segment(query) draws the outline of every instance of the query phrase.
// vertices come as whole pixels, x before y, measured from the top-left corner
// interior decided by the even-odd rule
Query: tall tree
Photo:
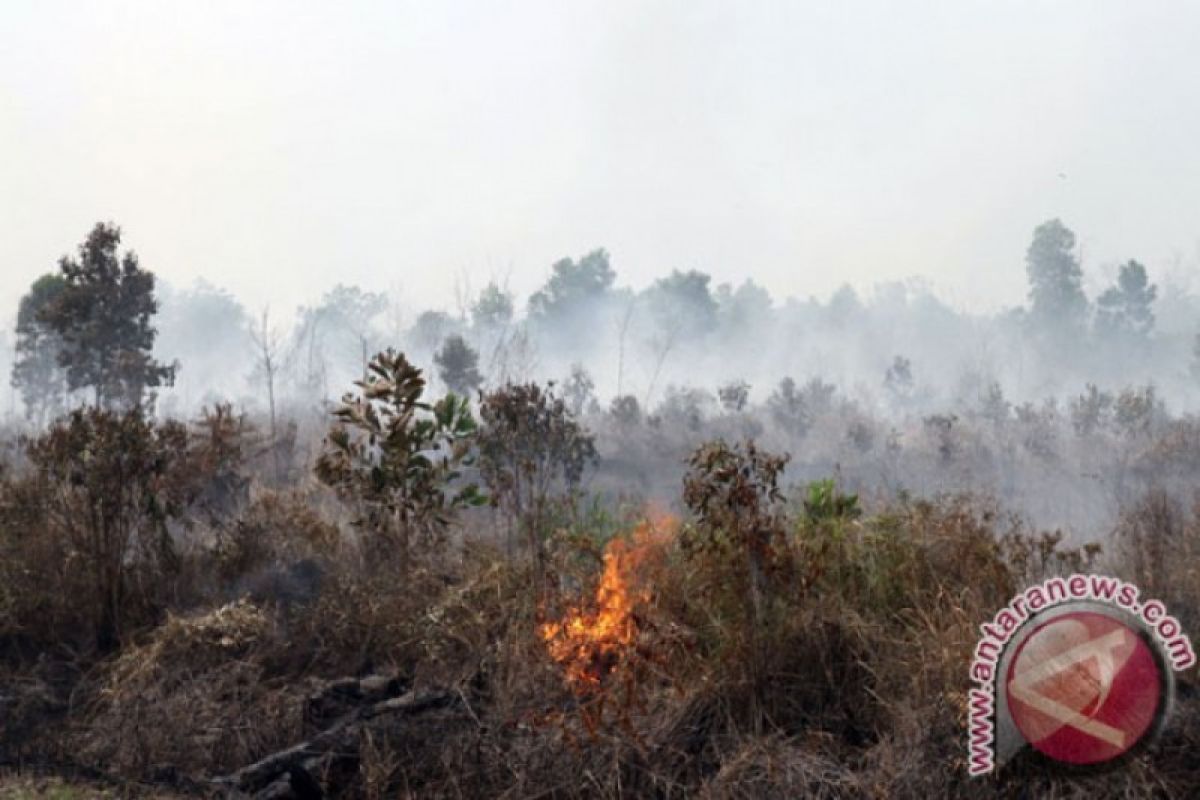
[[[66,371],[68,389],[91,388],[97,408],[140,406],[149,389],[172,385],[177,367],[160,364],[151,357],[156,331],[150,322],[159,307],[154,295],[155,275],[141,268],[135,252],[128,250],[118,258],[121,230],[114,224],[98,223],[80,247],[77,260],[64,255],[58,264],[65,285],[50,305],[37,317],[60,337],[59,363]]]
[[[354,286],[338,284],[324,296],[319,312],[329,328],[342,334],[347,350],[353,353],[360,366],[364,380],[367,373],[367,367],[371,354],[375,349],[373,322],[387,308],[387,297],[383,294],[366,291]]]
[[[675,349],[689,340],[703,337],[716,328],[718,316],[718,306],[709,289],[710,276],[697,271],[681,272],[675,269],[669,276],[659,279],[643,293],[652,323],[652,329],[648,342],[652,352],[653,368],[643,404],[649,407],[657,383],[667,359]]]
[[[718,286],[715,295],[720,323],[729,338],[737,338],[759,330],[770,322],[772,311],[772,300],[768,291],[751,280],[747,279],[735,289],[729,283]]]
[[[254,347],[248,333],[254,324],[253,317],[231,293],[198,278],[190,287],[181,291],[174,291],[164,282],[157,286],[159,309],[156,319],[157,335],[154,349],[157,354],[168,353],[187,364],[187,370],[176,378],[175,393],[187,401],[201,398],[210,392],[219,395],[241,391],[236,383],[252,360]]]
[[[576,417],[580,417],[591,405],[595,404],[595,383],[591,376],[581,363],[577,363],[571,365],[570,373],[563,385],[563,395],[568,404],[570,412]]]
[[[716,328],[718,317],[718,306],[709,289],[710,275],[694,270],[683,272],[674,269],[669,276],[657,280],[647,291],[648,306],[661,331],[673,330],[683,337],[701,336]]]
[[[530,317],[540,322],[563,321],[586,304],[601,299],[615,282],[615,273],[610,265],[608,252],[598,248],[577,261],[567,258],[561,259],[552,266],[552,274],[543,288],[532,295],[529,302]]]
[[[1026,261],[1031,307],[1030,317],[1035,326],[1043,332],[1062,334],[1079,333],[1083,328],[1088,310],[1088,303],[1082,288],[1082,271],[1075,253],[1075,236],[1059,219],[1053,219],[1042,224],[1034,231],[1033,240],[1027,251]]]
[[[61,345],[60,338],[40,317],[57,299],[67,285],[62,277],[54,274],[47,274],[35,281],[20,303],[17,317],[15,354],[10,383],[20,392],[27,417],[40,427],[46,419],[56,416],[65,407],[67,391],[66,376],[58,362]]]
[[[507,326],[512,320],[514,312],[514,307],[511,294],[500,287],[493,281],[484,288],[471,308],[472,323],[476,329],[493,330]]]
[[[439,351],[434,354],[434,360],[439,370],[439,377],[450,390],[460,396],[468,396],[482,384],[482,377],[478,370],[478,354],[465,340],[462,336],[456,334],[448,337]]]
[[[271,440],[273,445],[277,435],[276,392],[278,374],[282,365],[282,345],[284,336],[281,330],[270,322],[269,307],[264,307],[258,322],[249,328],[249,335],[255,347],[256,357],[252,378],[262,381],[267,394]]]
[[[406,336],[413,347],[425,354],[431,353],[450,335],[458,328],[456,321],[448,313],[438,310],[430,310],[422,312],[417,318]]]
[[[1101,294],[1097,301],[1096,329],[1102,334],[1133,340],[1144,340],[1152,331],[1155,320],[1152,306],[1157,296],[1157,287],[1149,282],[1145,267],[1137,261],[1131,260],[1120,267],[1117,283]]]

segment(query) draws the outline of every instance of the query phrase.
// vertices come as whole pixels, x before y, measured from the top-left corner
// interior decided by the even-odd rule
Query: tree
[[[493,330],[503,328],[513,320],[514,306],[511,294],[501,288],[493,281],[485,287],[471,308],[472,323],[476,329]]]
[[[136,606],[155,606],[155,598],[144,596],[156,577],[175,562],[176,554],[166,521],[180,515],[195,481],[188,457],[188,433],[181,423],[152,424],[138,406],[122,413],[99,409],[77,409],[26,446],[35,477],[47,487],[43,518],[66,537],[63,569],[84,570],[88,596],[79,600],[93,610],[96,647],[105,652],[120,642],[124,634],[124,624]],[[140,570],[150,570],[145,580],[134,580]]]
[[[538,322],[551,323],[564,321],[586,304],[600,299],[608,292],[615,280],[615,273],[610,265],[608,253],[603,249],[597,249],[587,254],[576,262],[569,258],[561,259],[552,266],[552,274],[543,287],[532,295],[529,301],[529,316]]]
[[[319,395],[323,400],[327,395],[327,372],[322,343],[324,328],[324,316],[320,306],[303,306],[298,309],[297,321],[293,334],[292,349],[298,359],[302,360],[303,370],[298,377],[301,389],[310,395]]]
[[[454,319],[448,314],[442,311],[429,310],[421,313],[416,319],[408,335],[408,340],[424,353],[429,353],[435,350],[457,327]]]
[[[148,389],[172,385],[177,367],[161,365],[151,357],[156,331],[150,322],[159,307],[154,295],[155,275],[141,268],[135,252],[127,251],[118,259],[121,231],[116,225],[98,223],[79,249],[78,260],[64,255],[58,264],[66,285],[39,315],[39,320],[57,334],[61,341],[59,363],[66,371],[68,389],[92,388],[96,408],[120,406],[133,407],[141,404]]]
[[[354,523],[372,534],[379,556],[398,550],[402,572],[409,569],[413,536],[432,537],[445,529],[458,509],[487,502],[474,483],[460,484],[461,469],[471,464],[470,442],[477,429],[466,399],[450,394],[432,405],[422,400],[426,385],[420,369],[412,365],[404,355],[389,349],[370,360],[368,378],[354,383],[360,392],[346,394],[334,415],[336,421],[329,432],[315,469],[318,479],[337,490],[341,496],[356,502],[361,512]]]
[[[267,393],[271,442],[274,444],[277,433],[276,400],[276,382],[281,363],[281,350],[283,335],[279,329],[271,325],[269,315],[269,307],[264,307],[258,323],[250,329],[249,334],[256,350],[256,359],[253,376],[262,382]]]
[[[784,377],[768,399],[767,406],[772,417],[781,428],[792,436],[804,436],[812,423],[812,414],[806,405],[804,396],[791,377]]]
[[[159,285],[159,310],[156,320],[158,331],[155,342],[156,353],[171,353],[187,365],[187,370],[177,377],[174,388],[176,395],[182,394],[187,398],[198,398],[211,391],[234,390],[233,379],[242,376],[244,366],[249,364],[253,356],[253,343],[248,334],[254,323],[253,318],[231,293],[200,279],[184,291],[171,291],[167,285]]]
[[[322,298],[320,312],[327,327],[342,333],[348,348],[359,363],[361,373],[365,380],[369,358],[374,346],[372,322],[388,307],[386,294],[364,291],[357,287],[338,284]]]
[[[886,371],[883,385],[895,403],[902,404],[911,399],[915,384],[912,372],[911,360],[898,354]]]
[[[491,493],[493,503],[507,513],[510,520],[508,546],[511,554],[514,542],[513,534],[522,529],[540,581],[544,572],[543,527],[552,502],[572,495],[581,480],[585,467],[596,460],[595,440],[570,414],[563,399],[535,383],[507,385],[483,396],[480,406],[482,426],[478,436],[480,471]]]
[[[27,418],[40,427],[46,419],[56,416],[66,405],[67,379],[59,364],[60,338],[41,318],[46,309],[53,305],[66,287],[64,279],[60,275],[47,274],[35,281],[20,303],[17,317],[16,330],[15,359],[12,368],[11,385],[20,391]]]
[[[571,372],[564,384],[563,389],[564,395],[569,404],[571,413],[576,417],[580,417],[590,405],[595,403],[595,384],[591,376],[581,363],[574,363],[571,367]]]
[[[728,284],[721,284],[717,289],[715,300],[718,306],[718,314],[721,327],[727,337],[736,338],[748,333],[756,332],[769,323],[772,315],[772,300],[768,291],[751,280],[747,279],[735,289]]]
[[[684,552],[690,554],[715,553],[720,561],[734,566],[735,589],[744,604],[746,618],[741,630],[748,633],[751,672],[755,704],[760,700],[763,655],[761,635],[768,600],[772,593],[774,568],[786,553],[786,524],[782,508],[783,496],[777,483],[790,457],[786,454],[778,455],[762,450],[751,440],[732,446],[719,439],[704,443],[691,454],[684,480],[683,500],[696,521],[683,540]],[[755,717],[761,712],[755,707]]]
[[[1100,334],[1134,341],[1145,340],[1153,328],[1155,319],[1152,307],[1157,295],[1157,287],[1149,282],[1145,267],[1137,261],[1131,260],[1120,267],[1117,283],[1105,291],[1097,300],[1096,329]]]
[[[849,284],[843,284],[831,297],[825,312],[830,323],[836,327],[845,325],[863,312],[863,305],[857,293]]]
[[[1101,430],[1107,422],[1114,403],[1114,399],[1111,393],[1103,391],[1093,384],[1089,383],[1084,393],[1069,401],[1069,410],[1073,428],[1077,435],[1083,437],[1091,436]]]
[[[434,361],[439,371],[439,378],[452,392],[467,398],[482,385],[483,380],[478,370],[478,354],[465,340],[462,336],[456,334],[447,337],[441,349],[434,354]]]
[[[744,410],[748,403],[750,389],[750,385],[743,380],[735,380],[727,383],[718,388],[718,398],[725,411],[731,413],[738,413]]]
[[[1088,310],[1088,303],[1082,288],[1082,270],[1074,252],[1075,235],[1056,218],[1042,224],[1034,231],[1033,240],[1027,251],[1026,262],[1031,305],[1030,316],[1032,322],[1042,332],[1068,335],[1082,331]]]
[[[618,395],[612,399],[608,412],[620,428],[627,429],[634,427],[641,421],[641,409],[636,397],[632,395]]]
[[[711,332],[717,325],[717,305],[708,288],[710,276],[696,271],[682,272],[675,270],[669,276],[657,280],[644,294],[653,324],[653,329],[648,342],[653,352],[653,368],[643,404],[648,407],[667,358],[683,341],[699,338]]]
[[[675,270],[668,276],[657,280],[647,292],[650,310],[661,331],[677,331],[678,335],[686,338],[702,336],[714,330],[717,324],[718,306],[709,289],[710,276],[695,270],[684,272]]]
[[[699,431],[707,415],[706,411],[715,404],[713,396],[705,390],[693,387],[681,387],[669,385],[666,390],[662,401],[656,410],[656,416],[660,419],[679,425],[692,432]]]

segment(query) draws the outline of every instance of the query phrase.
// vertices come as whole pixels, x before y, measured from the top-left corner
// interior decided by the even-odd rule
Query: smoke
[[[1200,384],[1192,360],[1200,298],[1178,274],[1157,281],[1149,332],[1093,325],[1096,294],[1111,287],[1115,269],[1090,282],[1089,318],[1069,335],[1039,326],[1023,306],[986,314],[950,305],[921,279],[839,289],[826,297],[773,297],[752,279],[716,286],[704,272],[675,270],[633,289],[604,250],[556,263],[545,285],[530,298],[516,297],[494,283],[460,295],[454,310],[421,308],[397,290],[376,293],[340,283],[298,309],[248,308],[235,295],[201,280],[184,290],[160,283],[155,358],[180,365],[175,385],[158,393],[159,416],[194,417],[202,407],[229,401],[265,426],[272,394],[279,425],[298,425],[302,458],[316,452],[332,406],[362,375],[369,356],[388,346],[404,351],[423,369],[435,395],[447,390],[433,356],[449,336],[461,335],[475,352],[483,391],[511,382],[554,382],[597,435],[601,461],[590,488],[605,495],[633,494],[665,501],[677,496],[684,457],[703,439],[753,437],[792,457],[787,476],[794,484],[833,475],[868,498],[965,491],[992,495],[1044,526],[1061,526],[1083,538],[1097,537],[1133,488],[1172,483],[1182,492],[1194,470],[1151,458],[1163,436],[1188,436]],[[0,359],[11,362],[12,341],[6,336]]]

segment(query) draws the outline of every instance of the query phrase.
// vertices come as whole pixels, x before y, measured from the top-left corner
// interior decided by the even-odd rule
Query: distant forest
[[[1072,397],[1090,384],[1109,390],[1148,384],[1177,411],[1194,410],[1200,387],[1200,298],[1179,287],[1160,286],[1139,260],[1121,263],[1110,286],[1088,298],[1075,237],[1059,220],[1048,221],[1034,230],[1024,266],[1029,288],[1027,304],[996,315],[975,315],[946,305],[920,280],[880,285],[864,295],[845,285],[827,300],[773,297],[750,277],[738,285],[714,284],[707,273],[673,270],[638,292],[622,286],[611,256],[602,248],[554,263],[543,286],[527,298],[517,298],[500,282],[458,287],[456,309],[412,311],[410,298],[337,284],[317,302],[294,310],[245,307],[236,297],[201,280],[185,289],[156,285],[152,265],[141,266],[132,248],[120,255],[121,229],[99,224],[74,256],[66,256],[21,298],[8,351],[13,392],[8,411],[37,425],[83,399],[136,401],[158,396],[163,413],[189,413],[220,400],[266,414],[271,404],[295,413],[334,402],[375,353],[389,346],[403,351],[444,387],[465,394],[515,381],[539,380],[591,387],[587,403],[636,405],[650,415],[682,389],[704,392],[716,405],[722,396],[765,402],[785,379],[828,381],[872,413],[894,415],[979,402],[997,391],[1018,402]],[[123,326],[112,356],[149,350],[158,371],[122,378],[133,395],[111,386],[96,392],[96,376],[69,359],[79,326],[93,325],[66,309],[86,292],[104,291],[93,276],[106,271],[135,275],[109,320]],[[149,391],[144,399],[134,390],[139,383]]]

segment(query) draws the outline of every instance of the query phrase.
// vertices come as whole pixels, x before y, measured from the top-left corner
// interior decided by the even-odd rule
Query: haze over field
[[[0,693],[0,797],[516,798],[1129,798],[1195,797],[1200,775],[1200,681],[1192,643],[1200,618],[1200,3],[595,0],[568,2],[9,0],[0,16],[0,375]],[[1092,572],[1096,602],[1043,614],[1025,587]]]

